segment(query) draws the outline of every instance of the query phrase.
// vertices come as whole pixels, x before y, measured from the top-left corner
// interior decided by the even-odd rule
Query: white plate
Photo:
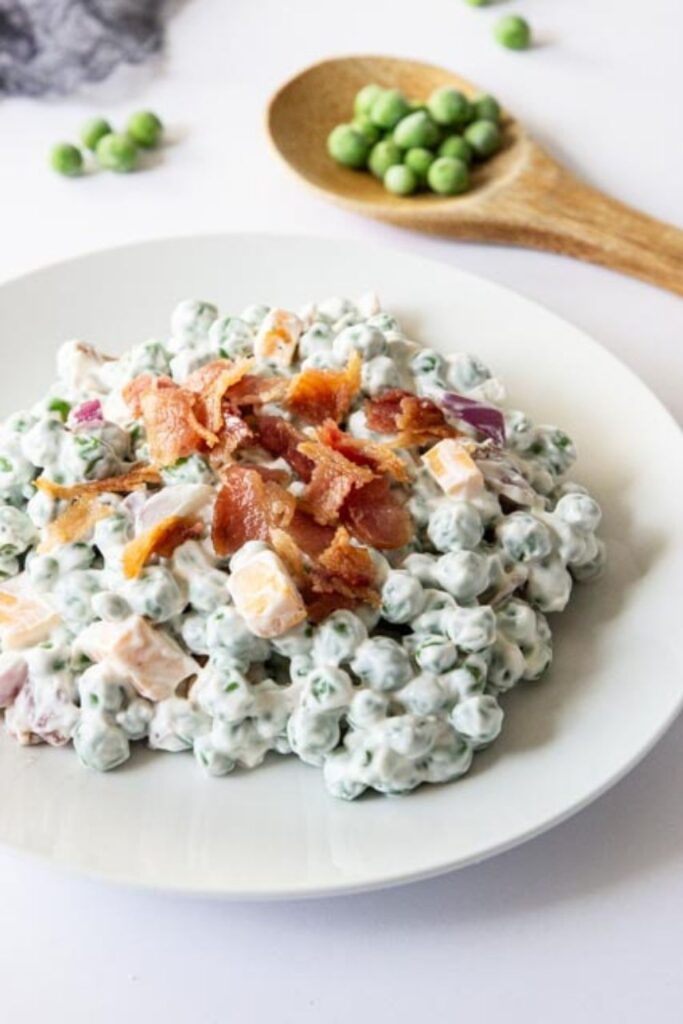
[[[427,787],[406,798],[366,798],[349,805],[327,796],[319,771],[274,755],[259,769],[214,780],[204,777],[189,755],[139,753],[124,769],[102,776],[81,768],[72,749],[21,748],[0,734],[0,841],[65,866],[119,882],[238,898],[271,898],[329,894],[387,885],[439,873],[491,855],[547,829],[601,794],[644,755],[675,717],[683,701],[683,661],[680,644],[683,567],[683,439],[672,419],[637,378],[583,333],[538,306],[499,287],[445,266],[365,244],[298,238],[235,235],[160,241],[95,254],[37,272],[0,287],[0,337],[4,355],[0,397],[2,415],[33,400],[53,378],[53,354],[60,340],[76,335],[114,351],[153,334],[164,334],[170,309],[182,297],[205,297],[232,312],[255,300],[292,306],[332,294],[355,295],[374,287],[415,337],[436,348],[470,350],[481,355],[507,383],[511,404],[528,410],[536,420],[560,424],[577,440],[580,456],[575,475],[594,491],[604,508],[610,567],[600,583],[578,588],[569,611],[551,622],[556,639],[555,665],[545,682],[520,686],[507,697],[504,734],[491,750],[478,756],[471,774],[451,785]]]

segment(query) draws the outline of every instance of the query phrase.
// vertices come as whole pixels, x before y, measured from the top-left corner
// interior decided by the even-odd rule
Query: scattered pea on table
[[[104,168],[120,173],[127,173],[134,169],[137,162],[138,153],[135,143],[124,134],[111,133],[102,137],[98,143],[95,152],[99,164]]]
[[[113,132],[113,129],[107,120],[99,117],[89,119],[83,126],[80,135],[82,144],[85,148],[94,152],[101,138]]]
[[[129,118],[126,129],[127,134],[136,144],[145,148],[154,148],[159,145],[162,136],[163,126],[157,115],[150,111],[140,111],[135,113]]]
[[[83,159],[80,150],[75,146],[69,143],[58,143],[53,148],[50,155],[50,162],[53,169],[58,173],[65,176],[71,177],[79,175],[82,171],[83,167]]]
[[[522,17],[515,15],[507,15],[500,18],[494,25],[494,36],[499,43],[506,48],[514,50],[525,50],[531,45],[531,31],[529,23]]]
[[[54,146],[50,154],[50,164],[55,171],[66,176],[78,176],[84,169],[84,151],[91,151],[99,167],[117,172],[129,172],[138,165],[138,147],[149,149],[159,146],[163,133],[163,125],[159,117],[151,111],[138,111],[129,117],[125,132],[117,133],[107,119],[98,116],[90,118],[82,126],[79,135],[82,149],[71,143],[60,143]],[[371,143],[367,142],[365,156]],[[342,161],[337,154],[334,158]],[[378,130],[376,138],[380,135]]]

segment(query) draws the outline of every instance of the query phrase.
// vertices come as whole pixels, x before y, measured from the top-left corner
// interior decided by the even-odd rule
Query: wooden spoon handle
[[[683,296],[683,231],[640,212],[583,183],[549,157],[534,143],[530,143],[529,159],[520,177],[506,195],[500,194],[501,208],[496,215],[495,195],[487,205],[492,228],[499,228],[488,237],[569,255],[626,273]]]

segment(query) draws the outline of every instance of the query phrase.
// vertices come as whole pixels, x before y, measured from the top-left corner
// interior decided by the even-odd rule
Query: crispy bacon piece
[[[378,549],[391,549],[404,546],[412,539],[414,531],[411,517],[408,510],[392,491],[386,478],[376,478],[363,486],[351,492],[347,498],[341,511],[341,519],[355,537],[362,542]]]
[[[106,505],[97,500],[97,495],[87,494],[76,498],[67,507],[55,520],[48,524],[44,532],[44,536],[38,548],[38,553],[47,553],[62,544],[76,542],[87,536],[98,521],[112,514],[114,510],[112,506]]]
[[[403,399],[401,403],[401,413],[397,420],[399,434],[394,443],[397,447],[421,446],[439,439],[457,436],[457,429],[448,424],[441,409],[429,399],[410,396]]]
[[[323,552],[311,572],[311,587],[314,592],[320,594],[337,594],[354,601],[360,601],[378,606],[380,601],[377,585],[377,570],[369,551],[365,548],[354,545],[347,530],[343,527],[339,527],[330,546]]]
[[[303,594],[307,610],[307,618],[316,625],[329,616],[332,612],[342,609],[351,610],[356,606],[357,602],[340,594],[317,594],[311,590],[307,590]]]
[[[122,561],[124,575],[128,578],[135,578],[139,576],[144,566],[152,555],[157,554],[168,558],[178,546],[190,538],[200,536],[203,530],[203,524],[192,517],[170,516],[155,524],[152,528],[129,542],[123,550]]]
[[[183,387],[198,396],[195,406],[200,420],[212,433],[218,434],[223,426],[222,402],[225,395],[232,386],[238,384],[246,375],[253,365],[254,359],[240,359],[233,362],[226,359],[218,359],[203,365],[188,376]]]
[[[218,439],[215,433],[207,429],[197,418],[195,411],[196,396],[190,391],[180,388],[154,388],[142,394],[140,404],[152,461],[159,466],[167,466],[176,462],[179,458],[189,456],[198,450],[203,442],[212,447],[217,443]]]
[[[382,433],[397,433],[398,437],[391,444],[397,447],[406,447],[425,444],[446,437],[456,436],[459,432],[448,424],[441,409],[430,399],[420,397],[399,389],[390,389],[379,396],[366,402],[365,409],[367,425],[372,430]]]
[[[234,407],[261,405],[283,399],[288,387],[288,381],[281,377],[270,376],[246,375],[240,381],[229,388],[226,397]]]
[[[319,524],[314,518],[299,508],[297,508],[287,528],[288,532],[300,550],[312,559],[316,559],[332,542],[335,531],[333,527]]]
[[[43,477],[38,478],[35,482],[37,488],[55,498],[68,500],[86,495],[91,495],[103,493],[128,493],[148,484],[155,485],[161,483],[161,476],[155,467],[143,464],[137,464],[125,474],[71,485],[61,485]]]
[[[294,377],[290,384],[286,398],[287,408],[308,422],[321,425],[328,418],[337,423],[346,416],[353,400],[360,388],[362,359],[359,353],[354,351],[345,369],[341,371],[314,369],[308,369]]]
[[[240,446],[253,440],[253,433],[250,427],[238,414],[223,408],[223,425],[220,431],[217,444],[209,451],[208,460],[212,468],[219,473],[227,466],[231,464],[233,454]]]
[[[404,398],[412,396],[410,392],[402,389],[388,389],[375,398],[369,399],[364,404],[367,425],[371,430],[381,433],[393,433],[397,431],[397,419],[401,411],[401,403]]]
[[[266,451],[273,455],[284,459],[304,482],[310,481],[314,467],[313,461],[300,452],[298,446],[307,440],[306,436],[281,417],[273,416],[257,416],[252,426],[258,442]]]
[[[299,451],[314,463],[313,474],[301,502],[303,510],[309,513],[319,524],[328,525],[337,523],[342,506],[355,487],[359,488],[373,479],[373,473],[369,468],[355,464],[333,449],[319,442],[306,440],[299,445]]]
[[[212,528],[212,541],[216,553],[221,556],[232,554],[249,540],[269,541],[271,528],[286,529],[294,514],[295,498],[276,483],[264,480],[256,470],[233,465],[223,474],[223,483],[218,493],[214,508]]]
[[[358,465],[370,467],[377,474],[386,473],[397,481],[405,483],[411,481],[408,467],[402,458],[395,453],[388,445],[367,440],[355,438],[341,430],[332,420],[326,420],[317,431],[317,437],[324,444],[338,452],[350,461]]]
[[[271,528],[277,528],[286,529],[291,522],[296,508],[296,498],[276,482],[265,480],[261,477],[266,500],[268,521]]]
[[[122,390],[123,399],[130,408],[131,414],[134,418],[140,418],[142,413],[141,398],[148,392],[155,389],[174,389],[178,387],[172,379],[166,376],[160,376],[156,377],[150,374],[141,374],[126,384]]]
[[[263,480],[277,483],[284,487],[291,482],[291,475],[287,470],[274,468],[267,466],[253,463],[239,462],[240,467],[254,470],[261,476]]]
[[[288,531],[275,527],[270,529],[270,543],[273,549],[282,561],[298,587],[304,586],[306,578],[306,572],[301,550]]]

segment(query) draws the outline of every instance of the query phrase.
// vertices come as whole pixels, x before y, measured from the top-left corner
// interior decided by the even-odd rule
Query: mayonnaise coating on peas
[[[553,425],[535,423],[521,411],[499,412],[505,389],[476,355],[419,345],[371,295],[357,301],[333,295],[295,312],[260,303],[232,312],[200,299],[183,300],[172,313],[167,337],[137,343],[118,359],[110,360],[82,341],[65,342],[58,354],[58,382],[35,405],[0,424],[0,704],[8,734],[20,744],[72,745],[85,768],[113,771],[145,744],[154,751],[190,754],[207,775],[220,777],[258,768],[267,756],[294,756],[319,771],[331,795],[351,801],[369,790],[391,795],[455,780],[467,772],[477,751],[495,741],[503,725],[508,691],[543,677],[553,657],[549,616],[565,609],[576,581],[595,579],[605,562],[598,502],[566,475],[577,455],[569,435]],[[276,399],[248,404],[245,447],[233,449],[225,466],[205,444],[168,463],[140,487],[95,494],[96,516],[64,535],[64,514],[77,512],[60,487],[92,488],[149,461],[152,442],[145,417],[126,404],[123,394],[139,377],[150,377],[156,394],[192,385],[192,375],[226,371],[246,359],[246,386],[256,389],[272,377],[283,394],[307,367],[340,373],[357,361],[357,389],[338,425],[357,472],[382,456],[393,469],[385,484],[410,516],[410,533],[394,549],[349,535],[352,555],[365,547],[373,584],[360,600],[331,590],[319,554],[293,550],[261,526],[227,553],[216,546],[213,528],[217,499],[231,468],[244,463],[266,485],[281,479],[277,516],[295,508],[326,553],[337,528],[314,520],[305,504],[308,482],[282,453],[260,445],[256,436],[261,415],[319,441],[318,430]],[[451,392],[493,417],[503,433],[489,438],[466,420],[441,420],[441,434],[397,448],[394,432],[376,421],[376,402],[401,403],[406,394],[437,414]],[[153,551],[131,574],[131,552],[169,518],[187,530],[174,548]],[[259,339],[283,322],[293,324],[287,359],[271,366]],[[400,147],[386,137],[373,148],[393,175],[419,174]],[[387,120],[399,101],[373,88],[358,99],[358,118],[377,105]],[[494,106],[484,98],[473,105],[478,124],[494,125]],[[397,123],[424,124],[424,112],[410,108]],[[227,400],[220,414],[239,419],[240,406]],[[308,613],[316,594],[331,603]],[[454,98],[441,97],[443,121]],[[446,157],[428,159],[426,173]]]

